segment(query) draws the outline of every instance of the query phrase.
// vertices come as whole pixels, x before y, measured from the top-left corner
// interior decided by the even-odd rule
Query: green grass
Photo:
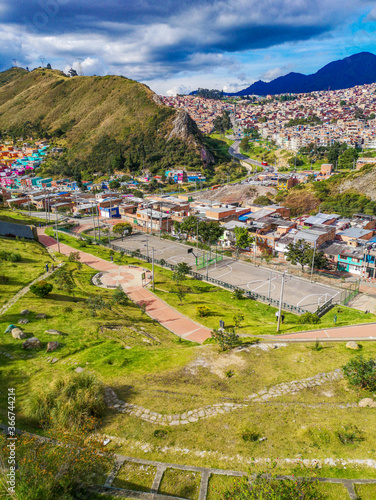
[[[79,271],[72,262],[67,267],[72,273],[76,286],[72,297],[55,288],[47,298],[41,299],[28,292],[0,318],[0,375],[3,388],[15,387],[17,395],[17,427],[36,431],[36,422],[27,418],[23,410],[24,400],[31,391],[80,366],[114,389],[121,399],[164,414],[172,414],[221,402],[242,402],[247,395],[280,383],[300,379],[339,368],[360,352],[345,349],[345,343],[323,343],[323,349],[315,352],[310,344],[294,344],[266,351],[257,346],[250,345],[241,351],[223,353],[214,345],[199,346],[177,338],[148,317],[132,304],[99,311],[97,316],[91,317],[85,303],[88,294],[97,294],[109,301],[114,291],[97,288],[90,281],[95,271],[85,266]],[[376,435],[372,431],[376,424],[376,414],[371,408],[345,407],[373,394],[347,387],[343,380],[277,398],[266,404],[251,404],[247,407],[188,425],[162,428],[165,434],[154,433],[159,427],[129,415],[106,411],[100,431],[120,438],[120,443],[112,442],[115,451],[128,456],[138,456],[166,462],[245,470],[251,466],[251,457],[261,458],[356,459],[373,458],[376,448]],[[235,307],[246,312],[249,303],[254,307],[251,314],[261,311],[254,324],[266,319],[264,305],[251,301],[236,301],[224,290],[208,292],[210,285],[200,282],[186,283],[192,286],[203,287],[200,303],[208,303],[207,297],[211,298],[210,307]],[[275,472],[338,477],[375,477],[375,470],[348,464],[345,468],[324,466],[318,469],[303,471],[293,465],[280,463]],[[33,312],[29,316],[30,323],[24,327],[28,337],[37,336],[44,345],[41,351],[23,351],[21,342],[3,333],[9,323],[15,323],[19,317],[19,311],[26,308]],[[337,436],[342,427],[350,424],[365,432],[365,441],[344,445]],[[366,357],[376,357],[376,342],[363,343],[360,353]],[[244,430],[254,431],[267,438],[264,442],[243,441]],[[171,283],[171,272],[157,268],[156,278],[158,285]],[[169,479],[163,487],[168,490],[176,483],[186,486],[198,484],[185,478],[176,481]],[[0,390],[0,418],[5,422],[6,390]],[[49,340],[57,340],[62,344],[56,352],[46,354],[45,347]],[[85,248],[109,258],[109,250],[92,246]],[[337,315],[340,322],[357,312],[342,308],[344,312]],[[46,334],[45,330],[52,328],[60,330],[67,335],[59,337]],[[35,315],[43,312],[47,314],[47,319],[37,320]],[[137,263],[136,259],[124,258],[123,263]],[[59,358],[55,364],[48,363],[48,357]],[[230,370],[234,373],[231,379],[225,375]],[[282,326],[293,328],[293,323]]]
[[[375,500],[376,498],[376,484],[371,484],[367,485],[363,484],[361,485],[355,485],[355,490],[358,496],[359,500]]]
[[[208,486],[208,492],[206,500],[220,500],[221,496],[226,490],[231,488],[238,479],[234,477],[222,475],[212,474],[209,479]]]
[[[140,491],[149,492],[151,488],[156,471],[156,467],[129,462],[125,462],[120,469],[114,480],[113,487],[114,487],[136,491]]]
[[[39,225],[39,223],[45,223],[45,219],[36,217],[29,216],[28,214],[20,211],[8,209],[0,209],[0,219],[1,221],[14,223],[26,225]]]
[[[27,285],[36,278],[45,272],[45,264],[49,262],[50,266],[54,262],[47,251],[38,242],[29,240],[18,240],[11,238],[0,237],[0,241],[1,249],[10,252],[16,252],[20,254],[23,259],[19,262],[12,262],[0,261],[0,274],[9,278],[9,282],[0,284],[0,306],[9,301],[16,293]]]
[[[192,500],[198,500],[199,489],[200,485],[200,473],[197,472],[180,470],[169,468],[164,472],[158,493],[172,496],[173,495]]]

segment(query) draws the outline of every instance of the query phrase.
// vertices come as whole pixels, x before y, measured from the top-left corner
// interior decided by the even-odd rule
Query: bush
[[[355,425],[346,425],[348,426],[343,426],[341,430],[337,432],[337,435],[342,444],[352,444],[356,442],[360,442],[365,440],[365,439],[363,431],[359,430]]]
[[[81,240],[78,240],[78,243],[80,247],[86,247],[87,245],[87,241],[83,239],[79,239]]]
[[[239,300],[243,299],[244,297],[244,290],[237,288],[233,291],[233,298]]]
[[[206,317],[210,315],[211,311],[207,306],[201,305],[203,306],[198,306],[196,307],[196,311],[199,317]]]
[[[306,312],[305,311],[298,319],[298,323],[303,324],[315,324],[320,323],[320,318],[318,317],[316,313]]]
[[[224,256],[228,257],[232,257],[232,252],[228,250],[227,250],[225,251],[224,252]]]
[[[57,379],[48,387],[31,394],[25,404],[25,408],[28,415],[32,418],[38,420],[40,424],[47,427],[57,425],[68,429],[73,428],[77,429],[86,426],[89,419],[95,419],[102,415],[105,407],[102,385],[91,375],[73,373]]]
[[[34,294],[41,298],[43,298],[47,296],[52,290],[53,289],[53,285],[45,281],[41,281],[39,282],[34,284],[30,286],[30,291]]]
[[[218,343],[223,351],[230,349],[239,345],[240,343],[239,336],[234,333],[234,331],[217,330],[213,330],[211,333],[212,338],[214,339],[216,343]]]
[[[116,289],[115,291],[112,299],[114,304],[116,304],[127,305],[129,302],[128,296],[126,294],[123,290],[121,286],[119,285]]]
[[[358,355],[342,367],[343,372],[345,377],[350,385],[364,389],[367,389],[371,391],[376,391],[376,361],[371,358],[367,360],[362,356]]]
[[[10,278],[8,276],[4,275],[0,275],[0,284],[7,284],[9,282]]]
[[[248,442],[255,442],[259,440],[260,436],[260,434],[251,430],[247,429],[242,433],[242,437],[243,441]]]
[[[1,250],[0,253],[0,260],[5,261],[14,262],[18,262],[22,261],[22,259],[21,255],[17,252],[10,252],[3,250]]]

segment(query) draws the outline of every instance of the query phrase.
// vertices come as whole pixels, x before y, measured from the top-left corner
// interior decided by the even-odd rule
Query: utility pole
[[[96,213],[98,225],[98,239],[99,243],[101,242],[100,235],[100,227],[99,212],[98,205],[96,205]]]
[[[281,289],[279,305],[278,320],[277,328],[277,332],[279,332],[280,328],[281,315],[282,307],[283,295],[284,287],[285,271],[282,275]]]
[[[199,220],[197,220],[197,246],[196,244],[197,253],[198,255],[198,242],[199,244],[198,235],[198,230]]]
[[[152,247],[152,289],[154,292],[154,247]]]
[[[57,226],[58,220],[58,212],[56,207],[55,210],[56,218],[55,222],[56,226],[55,225],[56,229],[56,238],[58,247],[58,251],[60,254],[60,247],[58,231],[58,224]]]
[[[313,281],[313,277],[314,261],[316,249],[316,241],[314,244],[314,248],[312,261],[311,272],[311,282]]]
[[[93,222],[94,236],[94,240],[96,243],[96,233],[95,218],[95,214],[93,217],[93,205],[91,208],[91,213]]]
[[[269,279],[268,294],[268,298],[270,301],[271,289],[271,282],[272,274],[270,270],[269,275]]]

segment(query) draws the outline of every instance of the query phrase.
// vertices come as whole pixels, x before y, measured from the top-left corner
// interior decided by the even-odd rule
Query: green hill
[[[167,168],[184,165],[205,170],[206,166],[202,160],[203,139],[196,125],[187,114],[163,105],[158,98],[147,86],[121,76],[83,76],[69,77],[60,71],[39,68],[29,72],[20,68],[13,68],[0,74],[0,131],[14,138],[49,138],[52,142],[67,147],[67,154],[58,161],[51,161],[44,169],[51,174],[71,175],[75,169],[90,173],[110,169],[136,171],[144,166],[154,172],[161,171]]]

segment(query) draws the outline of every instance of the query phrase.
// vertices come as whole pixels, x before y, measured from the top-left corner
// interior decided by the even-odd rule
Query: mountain
[[[36,138],[47,137],[53,143],[67,148],[67,152],[58,166],[55,161],[49,174],[70,176],[75,168],[88,172],[107,171],[111,166],[131,172],[143,167],[155,172],[181,164],[196,168],[203,168],[202,157],[210,158],[210,154],[203,155],[203,139],[195,123],[187,113],[165,106],[147,86],[121,76],[81,76],[69,77],[61,71],[41,68],[29,72],[21,68],[13,68],[0,73],[0,131],[15,138],[32,136]]]
[[[269,95],[289,93],[308,93],[314,91],[329,90],[335,90],[349,88],[359,85],[372,83],[376,82],[376,56],[368,52],[363,52],[329,63],[314,74],[308,75],[292,72],[284,76],[275,79],[269,82],[258,81],[245,89],[233,94],[227,94],[236,96],[249,95]]]

